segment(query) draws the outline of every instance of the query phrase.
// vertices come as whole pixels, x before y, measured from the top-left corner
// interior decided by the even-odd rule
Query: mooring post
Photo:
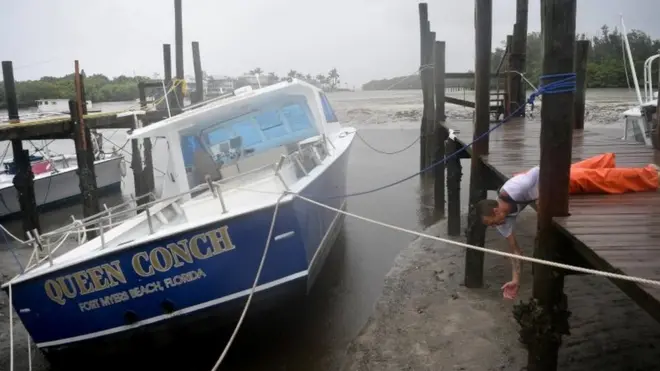
[[[460,160],[461,159],[460,155],[455,155],[450,158],[448,157],[455,153],[460,148],[460,144],[452,138],[448,138],[445,144],[445,155],[448,159],[446,163],[447,169],[447,232],[449,236],[459,236],[461,227],[460,218],[461,220],[460,209],[460,188],[462,177],[462,168]]]
[[[152,151],[152,143],[149,137],[143,139],[144,167],[141,172],[142,180],[140,184],[143,186],[142,192],[146,193],[153,192],[155,183],[154,180],[153,166]],[[143,82],[139,82],[138,85],[141,109],[146,110],[147,105],[145,87]],[[141,199],[138,204],[143,201]]]
[[[183,37],[182,14],[182,0],[174,0],[175,10],[175,46],[176,78],[180,83],[184,78],[183,49]],[[177,108],[183,108],[183,85],[179,84],[176,89],[176,94],[178,103],[181,107]]]
[[[574,109],[574,121],[573,128],[580,130],[584,128],[586,92],[586,79],[588,55],[590,47],[590,40],[580,40],[576,42],[575,55],[575,60],[576,86]]]
[[[83,112],[83,98],[82,93],[84,89],[83,84],[79,70],[79,61],[75,60],[75,69],[74,76],[76,96],[76,100],[70,100],[69,105],[71,118],[74,123],[74,128],[73,137],[76,150],[77,163],[78,167],[77,173],[79,177],[79,186],[81,191],[83,202],[83,216],[88,217],[100,212],[94,163],[95,160],[94,155],[90,129],[85,123]],[[91,233],[92,238],[97,234]]]
[[[434,156],[434,162],[439,164],[434,169],[434,204],[435,218],[444,216],[445,212],[445,174],[446,164],[442,161],[445,155],[445,142],[448,137],[448,131],[444,124],[446,119],[445,112],[445,41],[436,41],[434,49],[434,74],[435,84],[434,88],[435,96],[435,140],[436,150]]]
[[[435,155],[437,147],[435,137],[436,115],[434,93],[435,88],[434,81],[434,54],[435,32],[429,32],[427,40],[427,57],[425,65],[430,67],[422,71],[422,78],[426,93],[424,97],[425,122],[425,139],[426,143],[425,146],[426,150],[425,159],[426,167],[430,166],[434,163]],[[430,170],[421,175],[429,183],[433,178],[434,172]]]
[[[191,98],[192,104],[200,102],[204,100],[203,79],[203,73],[201,63],[199,44],[197,41],[192,41],[192,50],[194,71],[195,77],[196,90],[193,101]]]
[[[427,130],[426,126],[427,100],[427,91],[425,90],[424,77],[424,73],[428,68],[426,67],[428,43],[427,42],[427,34],[430,32],[428,18],[428,7],[427,3],[419,3],[418,5],[420,25],[420,74],[424,108],[423,106],[421,125],[420,128],[420,170],[424,169],[427,165],[426,160],[426,154],[427,150],[426,145],[426,134]],[[424,179],[424,174],[422,174],[422,179]]]
[[[652,133],[652,142],[653,146],[656,150],[660,150],[660,92],[658,95],[656,114],[656,118],[657,122],[656,124],[655,133]],[[660,91],[660,70],[659,68],[658,79],[658,86]]]
[[[472,245],[485,246],[485,227],[477,217],[474,208],[477,203],[486,198],[487,193],[486,186],[486,176],[481,156],[488,154],[489,143],[488,136],[482,137],[489,129],[490,117],[490,70],[492,27],[492,0],[475,0],[476,46],[475,89],[475,118],[473,140],[477,140],[472,146],[468,222],[467,233],[467,243]],[[483,271],[484,253],[470,249],[467,249],[465,259],[465,285],[469,288],[483,287]]]
[[[528,13],[528,0],[516,0],[516,21],[514,25],[514,30],[512,42],[512,69],[522,74],[526,72],[526,52]],[[511,101],[516,103],[514,109],[526,105],[526,85],[521,75],[514,73],[512,83],[512,89],[515,89],[516,96],[511,97]],[[516,116],[524,117],[526,108],[522,108]]]
[[[512,79],[514,74],[513,72],[511,57],[512,50],[513,36],[508,34],[506,37],[506,51],[507,55],[504,64],[506,72],[505,77],[505,116],[510,115],[514,106],[514,99],[511,93]]]
[[[553,226],[552,217],[568,216],[569,203],[568,192],[572,144],[572,125],[574,92],[544,95],[541,111],[540,165],[538,223],[538,230],[534,254],[535,258],[551,261],[559,261],[558,253],[562,246],[560,232]],[[564,277],[562,272],[545,265],[533,264],[533,297],[529,304],[519,306],[514,310],[521,325],[521,338],[528,346],[528,371],[555,371],[557,367],[558,350],[561,343],[561,336],[568,333],[568,316],[566,296],[563,292]],[[544,85],[559,80],[550,76],[557,74],[573,73],[574,61],[576,16],[576,0],[541,0],[541,7],[543,51],[544,55],[542,73],[545,77]]]
[[[171,87],[172,79],[172,71],[171,48],[171,44],[163,44],[163,55],[164,75],[163,79],[166,91],[162,93],[164,94],[169,91]],[[155,108],[158,110],[165,110],[167,106],[164,100]],[[169,93],[167,98],[169,101],[171,106],[173,101],[171,92]]]
[[[11,141],[14,162],[16,169],[16,173],[13,179],[13,184],[17,192],[21,215],[22,226],[24,233],[35,229],[41,231],[34,189],[34,174],[32,173],[28,150],[24,150],[22,144],[22,140],[17,139]],[[10,124],[19,123],[20,119],[18,108],[18,102],[13,71],[13,66],[11,61],[3,61],[2,65],[5,99],[7,106],[8,116]]]

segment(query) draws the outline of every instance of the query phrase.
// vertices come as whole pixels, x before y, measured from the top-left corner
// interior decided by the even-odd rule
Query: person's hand
[[[509,281],[503,285],[501,289],[503,290],[503,297],[507,299],[511,299],[511,300],[515,299],[518,293],[519,287],[519,283],[516,281]]]

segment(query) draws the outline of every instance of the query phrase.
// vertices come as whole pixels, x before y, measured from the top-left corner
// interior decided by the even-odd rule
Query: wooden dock
[[[580,259],[569,263],[604,271],[660,280],[660,233],[657,227],[660,222],[660,192],[645,192],[617,195],[571,195],[569,199],[569,217],[554,217],[554,225],[569,238],[571,248]],[[514,119],[489,133],[489,153],[480,159],[488,170],[487,175],[491,190],[499,187],[513,175],[540,164],[540,121]],[[573,132],[572,163],[606,152],[615,152],[617,167],[643,167],[651,163],[660,164],[660,152],[641,144],[624,141],[611,135],[593,130],[586,129]],[[660,322],[660,288],[618,280],[611,280],[654,318]],[[472,142],[473,125],[447,125],[448,129],[461,129],[456,140],[461,147]],[[471,155],[471,146],[467,151]]]

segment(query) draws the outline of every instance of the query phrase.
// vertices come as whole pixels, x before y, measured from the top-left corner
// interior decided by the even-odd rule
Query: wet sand
[[[401,252],[386,279],[384,290],[373,315],[359,335],[349,347],[343,370],[523,370],[527,362],[527,350],[518,340],[518,326],[512,315],[513,301],[501,298],[500,286],[511,278],[510,263],[504,258],[486,254],[484,279],[486,284],[483,289],[468,289],[463,286],[464,249],[436,241],[419,239]],[[660,352],[657,347],[660,340],[660,326],[611,283],[607,279],[593,276],[571,276],[566,279],[566,293],[569,301],[571,335],[564,337],[559,356],[559,370],[660,370]],[[526,255],[531,255],[537,216],[532,210],[521,215],[518,230],[519,241]],[[527,300],[531,295],[531,265],[524,262],[522,284],[519,299]],[[506,251],[506,242],[491,229],[487,234],[486,247]],[[428,229],[429,234],[445,237],[447,223],[441,222]]]

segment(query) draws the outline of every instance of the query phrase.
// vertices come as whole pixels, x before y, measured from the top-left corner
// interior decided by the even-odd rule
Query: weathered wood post
[[[653,134],[652,140],[653,146],[656,150],[660,150],[660,94],[659,92],[658,97],[656,113],[656,122],[657,120],[655,132]],[[660,70],[659,68],[658,81],[658,85],[657,85],[660,89]]]
[[[446,119],[445,112],[445,41],[436,41],[434,49],[434,73],[435,85],[434,89],[435,95],[435,143],[436,147],[434,159],[436,163],[442,161],[445,155],[445,142],[448,137],[448,131],[444,124]],[[434,169],[434,209],[436,218],[444,216],[445,212],[445,173],[446,163],[439,163]]]
[[[573,128],[580,130],[584,128],[586,91],[586,79],[588,55],[590,47],[590,40],[580,40],[576,42],[575,55],[575,66],[574,70],[576,74],[576,87],[574,109],[574,115]]]
[[[538,232],[533,256],[542,260],[557,261],[562,239],[560,233],[553,225],[552,217],[567,216],[569,208],[568,191],[572,144],[572,125],[574,92],[544,95],[541,111],[541,144],[539,189]],[[562,273],[548,266],[533,264],[533,297],[523,317],[527,316],[526,327],[521,330],[521,336],[528,346],[528,371],[553,371],[557,369],[558,350],[561,343],[561,336],[568,333],[568,317],[566,296],[563,292],[564,277]],[[541,0],[542,33],[544,53],[542,72],[544,76],[569,73],[573,72],[576,18],[576,0]],[[559,79],[547,77],[542,83],[547,84]]]
[[[512,111],[513,104],[513,100],[511,92],[512,80],[514,73],[510,72],[513,70],[512,65],[511,58],[512,46],[513,40],[512,35],[506,35],[506,47],[505,51],[507,55],[505,59],[504,66],[506,72],[505,79],[505,117],[509,115]]]
[[[174,0],[175,12],[175,48],[176,76],[177,80],[182,81],[184,78],[183,49],[183,37],[182,14],[182,0]],[[183,107],[183,85],[179,84],[176,89],[176,93],[179,104]]]
[[[79,70],[79,62],[75,59],[75,75],[74,73],[76,96],[76,100],[69,100],[69,106],[71,118],[74,123],[73,138],[76,150],[77,164],[78,168],[77,173],[79,177],[79,185],[81,192],[83,204],[83,216],[88,217],[96,214],[100,212],[96,179],[94,164],[94,156],[90,130],[84,121],[82,94],[83,88]],[[96,232],[89,230],[90,238],[96,237]]]
[[[517,0],[516,5],[516,22],[514,25],[513,39],[512,37],[511,69],[524,74],[526,70],[526,52],[528,13],[528,0]],[[511,112],[521,106],[526,104],[525,84],[521,75],[514,73],[512,77],[511,95],[511,100],[513,107],[510,108]],[[525,107],[518,112],[517,116],[524,117],[525,113]]]
[[[200,55],[199,42],[193,40],[192,45],[193,64],[194,68],[195,80],[196,89],[194,97],[191,95],[191,102],[194,104],[203,101],[204,97],[203,82],[203,74]]]
[[[21,218],[23,231],[26,232],[36,229],[41,232],[39,218],[35,196],[34,185],[34,174],[32,173],[28,150],[24,150],[20,139],[16,139],[11,141],[13,155],[16,168],[16,173],[13,179],[13,184],[16,190],[21,213]],[[9,122],[12,124],[21,122],[18,110],[18,102],[13,71],[13,66],[11,61],[3,61],[2,65],[5,99],[7,106]]]
[[[418,5],[420,25],[420,73],[423,101],[423,107],[421,124],[420,129],[420,170],[424,169],[427,166],[426,161],[426,154],[427,150],[426,145],[426,134],[427,130],[426,126],[427,120],[426,121],[427,103],[427,91],[425,90],[424,75],[425,70],[427,70],[426,66],[426,57],[428,45],[427,41],[428,33],[430,32],[428,18],[428,7],[427,3],[419,3]],[[422,174],[422,179],[424,179],[424,174]]]
[[[142,192],[146,193],[154,191],[155,182],[154,179],[153,162],[152,151],[152,143],[150,138],[143,138],[143,144],[144,166],[142,170],[142,175],[141,184],[143,188]],[[138,83],[141,109],[146,110],[147,103],[146,98],[145,87],[143,81]],[[150,200],[140,200],[139,203],[145,203]]]
[[[461,228],[460,223],[461,218],[460,211],[460,188],[462,177],[462,168],[460,160],[462,156],[458,155],[454,155],[454,157],[448,158],[446,165],[447,167],[447,232],[449,236],[459,236]],[[445,154],[447,157],[455,153],[460,147],[460,146],[454,139],[450,138],[446,141],[445,148]]]
[[[490,117],[489,118],[491,41],[492,35],[492,0],[475,0],[476,52],[475,81],[475,118],[473,140],[477,140],[472,146],[469,202],[470,206],[468,217],[467,238],[467,243],[472,245],[485,246],[485,227],[477,217],[474,210],[475,204],[486,198],[486,176],[482,162],[481,156],[488,154],[489,142],[488,136],[481,138],[489,129]],[[467,249],[465,260],[465,285],[471,289],[483,286],[483,268],[484,256],[483,252]]]
[[[428,66],[422,73],[423,84],[425,87],[426,94],[424,98],[424,116],[426,121],[425,126],[426,131],[425,134],[426,147],[425,160],[425,167],[431,166],[434,162],[437,144],[435,138],[435,126],[436,124],[435,109],[434,61],[433,63],[434,56],[435,32],[429,32],[427,40],[427,52],[425,65]],[[421,175],[428,182],[432,181],[434,172],[430,170]]]
[[[170,84],[172,83],[172,71],[171,48],[171,44],[163,44],[163,55],[164,75],[163,79],[166,91],[162,93],[165,94],[171,88]],[[160,102],[156,108],[158,110],[167,110],[167,105],[164,99],[162,102]],[[173,94],[169,93],[167,98],[169,101],[171,108],[173,100],[172,101]]]

